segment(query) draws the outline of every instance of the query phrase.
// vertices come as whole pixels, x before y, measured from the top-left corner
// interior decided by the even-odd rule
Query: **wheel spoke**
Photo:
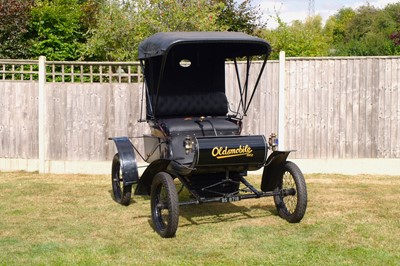
[[[292,194],[284,195],[287,193],[281,193],[285,196],[282,199],[282,200],[286,208],[287,212],[291,214],[294,213],[297,205],[297,196]],[[290,172],[286,171],[283,176],[282,185],[282,190],[289,191],[293,189],[294,191],[296,187],[295,181],[293,177]]]
[[[113,178],[113,182],[123,182],[123,179],[118,177],[119,178]]]
[[[164,202],[159,202],[158,204],[157,202],[156,208],[158,208],[160,210],[167,209],[167,204]]]

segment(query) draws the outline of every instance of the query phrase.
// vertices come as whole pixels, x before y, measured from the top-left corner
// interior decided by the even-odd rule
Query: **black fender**
[[[148,165],[146,169],[142,175],[139,180],[135,191],[135,195],[150,195],[151,191],[151,186],[155,175],[160,172],[164,172],[169,173],[173,177],[190,175],[189,174],[196,169],[187,167],[179,163],[174,160],[164,159],[159,159],[154,161],[149,165]]]
[[[278,185],[282,174],[280,170],[281,168],[282,163],[286,162],[288,155],[293,151],[274,151],[267,159],[266,164],[263,170],[262,180],[261,185],[261,190],[265,192],[269,191],[273,191]]]
[[[154,176],[158,173],[166,170],[171,161],[167,159],[159,159],[154,161],[149,165],[148,165],[146,169],[141,176],[134,193],[136,195],[144,195],[142,196],[150,195],[151,187],[151,185],[153,181]]]
[[[135,184],[137,183],[139,179],[137,163],[135,153],[133,146],[128,137],[118,137],[114,138],[110,138],[110,140],[113,140],[116,146],[118,152],[122,173],[123,182],[124,186]]]

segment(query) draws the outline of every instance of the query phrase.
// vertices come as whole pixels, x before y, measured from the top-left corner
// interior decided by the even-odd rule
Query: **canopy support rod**
[[[247,111],[248,101],[247,103],[248,97],[248,86],[249,81],[250,63],[250,57],[248,56],[245,58],[247,59],[246,70],[246,75],[244,91],[245,93],[245,97],[243,109],[245,117],[247,115]]]
[[[237,115],[239,112],[240,107],[242,106],[242,108],[244,107],[243,96],[243,91],[241,83],[239,71],[238,69],[236,57],[234,58],[234,62],[236,73],[236,75],[238,83],[240,95],[240,105],[239,103],[236,113]]]
[[[145,122],[145,120],[143,118],[144,99],[144,94],[148,95],[148,89],[147,82],[144,80],[143,79],[142,88],[141,106],[140,109],[140,117],[139,122]],[[145,67],[143,63],[143,60],[140,60],[141,70],[143,78],[145,74],[145,70],[144,69]],[[148,98],[147,96],[146,98]]]
[[[267,61],[267,55],[264,59],[261,69],[256,82],[250,98],[248,103],[245,109],[245,113],[247,113],[248,110],[252,101],[256,90],[260,81],[261,77],[266,65]]]

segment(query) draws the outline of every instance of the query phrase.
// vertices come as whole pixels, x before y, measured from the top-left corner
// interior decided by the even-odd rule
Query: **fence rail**
[[[38,60],[4,60],[4,59],[0,61],[0,80],[3,81],[7,80],[14,81],[31,81],[38,80]]]
[[[61,62],[57,61],[45,61],[46,73],[46,81],[49,82],[76,83],[137,83],[142,81],[141,65],[137,62],[71,62],[65,61]],[[0,62],[0,81],[39,81],[39,60],[8,60],[2,59]]]
[[[49,161],[109,161],[115,151],[113,145],[106,138],[113,136],[140,136],[148,129],[144,123],[137,123],[140,113],[141,86],[139,82],[142,81],[140,65],[136,62],[115,63],[107,62],[45,62],[45,77],[44,102],[40,102],[38,77],[39,73],[37,61],[0,60],[0,158],[14,158],[39,159],[39,110],[45,106],[42,119],[45,123],[44,129],[45,151],[42,160]],[[334,58],[289,58],[284,61],[284,93],[285,103],[284,110],[285,148],[298,150],[292,156],[298,159],[365,158],[400,158],[400,57],[336,57]],[[280,65],[278,61],[269,61],[263,74],[251,108],[244,122],[244,134],[261,134],[268,135],[272,132],[278,132],[279,101],[279,87]],[[226,63],[226,91],[231,103],[237,102],[238,96],[236,70],[232,64]],[[142,141],[134,138],[133,142],[142,150]],[[239,66],[239,73],[246,74],[245,64]],[[256,70],[261,67],[259,63],[254,63],[251,68]],[[251,75],[249,85],[254,84],[256,77]]]
[[[112,62],[62,62],[50,61],[46,63],[46,81],[51,82],[56,82],[101,83],[136,83],[141,82],[141,65],[137,62],[118,62],[120,63]]]

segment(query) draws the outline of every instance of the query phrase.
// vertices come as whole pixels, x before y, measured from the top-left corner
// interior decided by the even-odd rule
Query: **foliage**
[[[327,34],[331,34],[333,40],[331,53],[332,55],[361,56],[393,55],[400,54],[400,50],[396,42],[396,35],[399,31],[400,19],[400,3],[389,5],[384,9],[379,9],[369,5],[362,6],[356,10],[348,9],[341,9],[336,16],[330,18],[325,26]]]
[[[104,1],[106,0],[81,0],[84,2],[81,4],[81,8],[83,15],[81,18],[82,26],[85,32],[92,28],[97,27],[98,21],[98,15],[101,9],[105,2]]]
[[[138,44],[145,38],[159,31],[241,31],[267,39],[272,44],[273,50],[272,58],[277,58],[279,50],[285,50],[288,56],[341,56],[400,55],[400,3],[388,4],[385,8],[380,9],[367,4],[356,9],[348,8],[340,9],[335,15],[331,16],[323,26],[321,16],[308,17],[305,21],[294,21],[289,24],[285,23],[276,15],[279,26],[275,29],[267,29],[262,20],[262,14],[259,6],[253,6],[251,0],[238,1],[232,0],[58,0],[1,0],[0,8],[0,58],[36,58],[40,55],[45,55],[50,60],[136,60]]]
[[[129,15],[129,10],[121,9],[115,1],[108,6],[104,6],[99,10],[96,27],[90,27],[88,35],[88,41],[85,48],[85,56],[95,60],[111,60],[115,59],[124,60],[129,59],[129,54],[134,54],[134,46],[137,41],[132,31],[134,26],[133,19],[133,14]]]
[[[250,34],[255,34],[259,30],[265,27],[265,23],[262,22],[262,14],[259,7],[255,7],[251,5],[251,0],[245,0],[238,4],[233,0],[216,0],[217,3],[223,4],[223,9],[217,19],[218,25],[222,28],[227,28],[228,31],[244,32]]]
[[[83,35],[83,29],[81,20],[84,15],[78,0],[42,0],[37,2],[37,5],[32,9],[29,33],[29,41],[31,45],[31,53],[35,58],[43,54],[50,60],[76,60],[80,58],[82,52],[84,40]]]
[[[398,4],[390,4],[386,6],[384,10],[386,11],[391,18],[396,24],[396,26],[394,32],[391,33],[390,38],[393,42],[396,47],[396,49],[398,49],[400,45],[400,3],[396,3]]]
[[[146,37],[158,31],[220,30],[241,31],[262,37],[271,42],[273,49],[272,58],[277,58],[279,50],[285,50],[288,56],[316,56],[339,55],[347,56],[364,55],[393,55],[400,54],[400,3],[390,4],[383,9],[379,9],[367,4],[357,9],[347,8],[340,9],[334,16],[330,17],[323,27],[321,16],[309,17],[305,22],[295,21],[290,24],[284,23],[277,14],[276,18],[279,25],[277,29],[267,29],[261,21],[261,13],[259,7],[253,7],[250,0],[246,0],[238,4],[233,0],[210,0],[194,1],[148,0],[128,1],[117,1],[104,10],[104,5],[95,28],[91,27],[86,53],[87,57],[95,59],[120,60],[136,59],[138,43]]]
[[[25,34],[27,33],[30,16],[30,10],[34,3],[34,0],[8,0],[6,1],[0,1],[0,58],[25,58],[29,57],[29,54],[26,43]]]
[[[345,8],[341,9],[334,15],[328,19],[323,28],[320,16],[306,18],[306,22],[294,21],[289,25],[281,21],[278,13],[276,18],[279,24],[278,28],[271,30],[264,30],[262,36],[271,42],[274,52],[271,58],[278,58],[277,52],[281,50],[285,50],[288,56],[328,56],[326,55],[352,56],[400,55],[400,3],[387,5],[384,9],[376,8],[368,4],[360,7],[354,11],[352,8]]]
[[[319,16],[315,16],[307,19],[304,23],[300,21],[294,21],[291,26],[277,18],[279,25],[277,29],[273,30],[267,30],[263,31],[262,36],[270,42],[273,50],[271,57],[273,60],[278,58],[279,51],[285,51],[288,57],[303,56],[324,56],[328,54],[329,44],[329,39],[324,36],[322,26],[322,18]]]
[[[216,20],[222,8],[222,5],[209,5],[209,1],[203,0],[196,1],[154,0],[150,1],[144,0],[120,2],[116,0],[111,2],[100,11],[97,27],[91,29],[86,52],[87,57],[99,60],[133,60],[137,58],[137,48],[140,41],[157,32],[164,31],[196,31],[219,30],[224,30],[227,28],[220,28]]]
[[[345,38],[345,34],[347,30],[348,25],[353,18],[354,18],[356,14],[354,10],[350,8],[341,8],[336,15],[330,17],[327,21],[325,25],[324,30],[325,35],[330,36],[331,36],[331,40],[334,44],[338,44],[344,42]]]

